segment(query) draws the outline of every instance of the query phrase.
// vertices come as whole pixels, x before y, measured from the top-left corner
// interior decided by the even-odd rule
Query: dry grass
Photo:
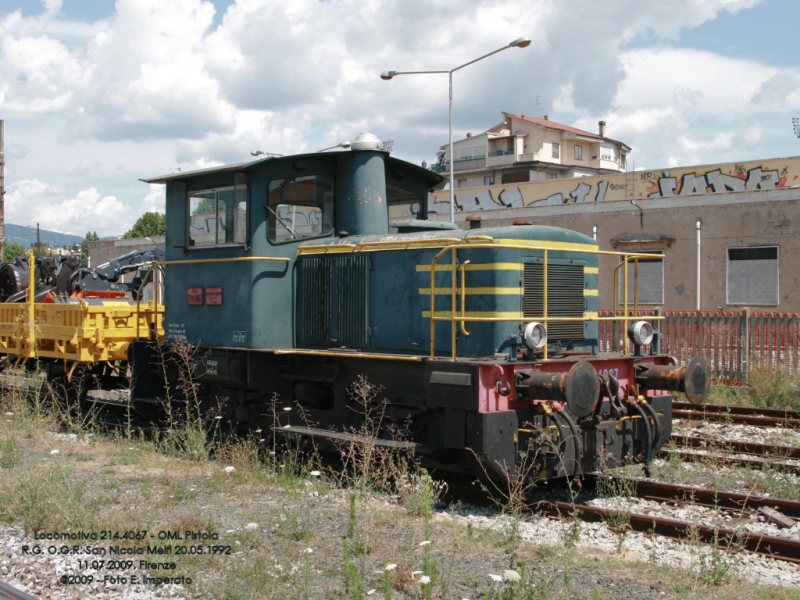
[[[85,430],[74,436],[56,435],[55,422],[34,406],[13,397],[0,398],[0,411],[13,413],[0,421],[0,521],[21,523],[31,530],[64,531],[199,531],[219,533],[217,545],[230,546],[232,554],[171,557],[178,566],[175,572],[153,570],[152,575],[189,575],[196,581],[187,591],[192,597],[236,599],[263,598],[356,598],[356,586],[345,587],[343,538],[348,538],[352,575],[362,593],[375,589],[374,597],[385,597],[387,564],[397,565],[390,575],[389,592],[393,598],[441,597],[498,598],[556,598],[614,597],[620,589],[635,597],[772,597],[773,591],[733,581],[711,590],[695,578],[688,589],[686,572],[589,552],[582,548],[557,549],[519,540],[514,547],[511,565],[506,531],[465,527],[456,520],[432,519],[432,506],[439,494],[436,482],[416,467],[405,468],[407,458],[352,464],[351,478],[340,483],[326,473],[312,476],[306,459],[294,453],[272,455],[258,438],[216,445],[211,459],[164,451],[151,441],[86,435]],[[527,584],[515,587],[491,582],[487,573],[501,573],[512,566]],[[391,465],[391,474],[401,485],[388,494],[374,484],[387,475],[379,470],[382,463]],[[432,585],[421,584],[417,570],[431,575]],[[800,593],[782,589],[780,597],[800,599]],[[177,543],[154,540],[160,547]]]

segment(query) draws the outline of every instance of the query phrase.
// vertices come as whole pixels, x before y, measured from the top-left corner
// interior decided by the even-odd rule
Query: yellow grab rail
[[[624,322],[627,331],[629,322],[638,318],[638,289],[634,293],[634,308],[633,315],[628,316],[627,267],[625,271],[625,287],[623,315],[608,317],[591,316],[577,317],[550,317],[547,297],[549,252],[590,254],[600,256],[618,256],[624,259],[614,270],[614,296],[616,312],[616,301],[617,277],[620,266],[628,264],[631,259],[635,260],[634,285],[638,288],[638,258],[664,258],[660,255],[643,253],[627,253],[594,249],[561,247],[561,243],[555,243],[549,247],[545,241],[533,248],[530,243],[513,243],[502,239],[502,243],[486,242],[464,244],[460,243],[446,246],[433,257],[430,266],[430,311],[431,327],[430,358],[435,359],[436,332],[435,327],[437,321],[451,322],[451,358],[455,361],[457,354],[457,331],[459,326],[466,335],[465,322],[520,322],[526,319],[520,310],[520,317],[478,317],[466,316],[464,272],[470,261],[466,261],[461,265],[462,277],[461,301],[460,312],[457,308],[457,275],[459,267],[458,250],[465,249],[541,250],[543,254],[543,313],[541,317],[531,317],[546,324],[550,322]],[[451,276],[451,308],[449,316],[436,314],[435,303],[437,262],[448,253],[453,254],[450,266]],[[543,359],[548,360],[548,349],[546,345],[543,350]],[[648,316],[648,320],[664,320],[662,316]],[[627,345],[622,352],[627,355]]]

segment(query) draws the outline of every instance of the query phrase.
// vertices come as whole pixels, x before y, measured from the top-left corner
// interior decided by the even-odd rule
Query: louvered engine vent
[[[368,270],[369,258],[365,255],[347,255],[343,256],[305,256],[298,258],[297,266],[296,327],[297,342],[301,345],[364,347],[368,344]]]
[[[583,265],[565,265],[549,264],[548,269],[548,318],[559,317],[582,318],[584,314],[584,280]],[[523,314],[526,319],[541,319],[543,315],[543,264],[526,263],[524,267],[523,282]],[[549,341],[578,341],[584,338],[584,326],[582,322],[550,322],[546,324]]]

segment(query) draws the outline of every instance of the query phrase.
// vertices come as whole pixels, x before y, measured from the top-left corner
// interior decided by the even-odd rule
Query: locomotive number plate
[[[205,290],[205,301],[206,305],[223,305],[223,287],[206,287]]]
[[[203,297],[203,288],[199,287],[190,287],[186,289],[187,305],[196,305],[200,306],[204,304]]]

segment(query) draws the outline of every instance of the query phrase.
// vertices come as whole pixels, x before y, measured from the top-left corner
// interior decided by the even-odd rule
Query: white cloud
[[[141,213],[152,212],[164,213],[165,211],[166,200],[165,187],[163,184],[150,184],[150,189],[146,196],[141,200]]]
[[[536,97],[541,96],[540,113],[594,131],[600,118],[608,122],[609,135],[634,147],[634,160],[657,166],[734,155],[741,140],[749,144],[748,152],[764,152],[771,142],[776,109],[800,100],[800,76],[797,71],[680,48],[623,48],[633,39],[679,40],[681,32],[728,12],[735,13],[763,2],[756,0],[677,0],[667,3],[614,0],[571,3],[535,0],[523,6],[514,0],[448,2],[444,0],[291,0],[235,0],[216,27],[213,4],[206,0],[116,0],[114,14],[89,24],[64,18],[61,0],[44,0],[45,13],[30,17],[18,11],[0,18],[0,109],[16,126],[6,143],[19,147],[6,179],[19,201],[9,217],[27,225],[43,213],[56,227],[85,233],[88,218],[96,229],[121,234],[144,211],[164,206],[161,186],[145,191],[136,178],[248,159],[254,150],[287,154],[333,146],[366,130],[395,141],[395,154],[411,161],[431,160],[447,135],[447,75],[400,76],[388,82],[379,79],[380,71],[450,69],[527,34],[533,41],[527,50],[509,49],[454,74],[455,136],[488,128],[498,122],[502,110],[532,114]]]
[[[88,230],[96,231],[102,235],[129,229],[137,215],[131,209],[113,196],[103,196],[96,188],[82,189],[72,196],[61,187],[37,180],[23,180],[9,186],[6,196],[6,221],[31,226],[35,221],[41,228],[78,235],[82,235]]]

